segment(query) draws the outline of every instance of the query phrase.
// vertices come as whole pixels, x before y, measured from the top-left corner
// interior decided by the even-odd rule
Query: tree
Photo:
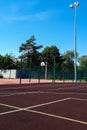
[[[41,54],[42,54],[42,61],[47,62],[51,69],[53,65],[54,58],[55,56],[56,65],[59,66],[62,64],[63,60],[58,48],[57,47],[52,45],[52,46],[49,47],[48,45],[45,49],[44,47],[44,49]]]
[[[4,56],[0,55],[0,69],[4,68],[3,67],[3,57]]]
[[[84,72],[86,72],[87,74],[87,55],[83,55],[85,56],[81,56],[78,61],[79,63],[79,71]]]
[[[74,51],[71,51],[70,50],[66,51],[63,55],[64,60],[65,59],[63,63],[63,66],[66,72],[73,72],[74,68]],[[78,58],[78,53],[76,55]]]
[[[22,53],[20,57],[22,59],[23,63],[24,63],[28,66],[25,67],[28,67],[29,66],[29,62],[30,58],[32,58],[32,62],[35,67],[39,62],[39,58],[40,54],[38,51],[38,49],[42,48],[42,45],[37,46],[35,41],[36,41],[35,37],[33,36],[29,39],[25,41],[27,42],[23,43],[22,44],[19,48],[19,52],[21,52]]]
[[[7,54],[4,56],[0,55],[0,69],[15,69],[16,67],[15,60],[14,59],[16,58],[11,55],[13,54]]]

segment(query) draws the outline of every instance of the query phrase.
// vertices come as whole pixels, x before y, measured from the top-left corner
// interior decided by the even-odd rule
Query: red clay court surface
[[[0,85],[0,130],[87,130],[87,83],[45,83],[37,84],[39,83],[35,84],[26,84],[18,85],[20,84],[8,85]]]

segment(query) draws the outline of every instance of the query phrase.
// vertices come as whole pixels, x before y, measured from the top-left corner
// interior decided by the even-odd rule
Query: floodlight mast
[[[74,82],[78,81],[77,80],[77,68],[76,70],[77,62],[77,57],[76,52],[77,54],[76,41],[76,8],[80,6],[80,3],[78,2],[74,2],[72,5],[71,3],[69,7],[72,8],[74,8]]]

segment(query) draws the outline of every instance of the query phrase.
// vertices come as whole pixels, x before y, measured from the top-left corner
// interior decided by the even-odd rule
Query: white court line
[[[22,92],[12,93],[8,93],[7,95],[7,93],[3,95],[0,95],[0,97],[4,97],[11,96],[20,95],[31,94],[36,93],[40,93],[41,91],[36,92],[38,91],[34,91],[32,92]],[[3,94],[3,93],[2,92],[2,94]]]
[[[72,99],[70,97],[68,98],[62,99],[50,102],[46,103],[44,103],[32,106],[25,108],[23,109],[25,110],[38,107],[48,105],[56,103],[61,102]]]
[[[12,96],[16,95],[20,95],[24,94],[25,96],[25,94],[38,93],[49,93],[54,94],[52,93],[57,94],[72,94],[83,95],[87,95],[87,93],[83,93],[77,92],[73,93],[75,92],[69,92],[71,93],[67,92],[63,92],[59,93],[55,92],[57,93],[51,92],[45,92],[48,91],[52,90],[50,91],[55,90],[61,90],[65,89],[63,90],[71,89],[76,88],[74,89],[81,88],[85,87],[86,88],[85,86],[76,86],[78,87],[74,86],[76,87],[69,87],[59,88],[55,89],[57,88],[53,89],[48,89],[44,92],[45,91],[40,91],[26,92],[22,92],[12,93],[8,93],[7,95],[7,93],[3,95],[0,95],[0,97]],[[21,87],[15,88],[17,87],[11,88],[0,88],[1,89],[8,89],[6,90],[11,89],[16,89],[25,88],[29,88],[29,86],[25,86],[27,87]],[[3,94],[3,93],[2,92],[2,94]]]
[[[17,107],[5,104],[2,105],[2,103],[0,103],[1,106],[6,106],[12,108],[16,108],[19,110],[14,110],[0,113],[0,115],[3,115],[13,113],[20,111],[27,110],[32,108],[41,107],[39,106],[44,106],[56,103],[66,101],[72,99],[70,97],[68,98],[61,99],[59,100],[53,101],[46,103],[39,104],[32,106],[24,108],[18,108]]]
[[[84,101],[86,101],[87,103],[87,99],[83,99],[77,98],[70,98],[73,100]]]
[[[45,93],[52,94],[60,94],[58,95],[64,94],[71,95],[69,94],[78,95],[87,95],[87,93],[74,92],[46,92],[42,91],[39,93],[43,93],[47,94]]]
[[[16,89],[26,89],[31,87],[29,86],[24,86],[20,87],[6,87],[0,88],[1,91],[2,89],[5,90],[13,89],[11,90]]]
[[[86,86],[75,86],[71,87],[67,86],[69,87],[64,87],[60,88],[62,87],[53,89],[48,89],[45,91],[49,91],[52,90],[50,91],[55,90],[63,90],[72,89],[76,88],[74,89],[83,88],[87,88]]]
[[[87,93],[73,92],[48,92],[44,91],[46,92],[42,91],[34,91],[32,92],[23,92],[13,93],[9,94],[11,93],[6,94],[8,93],[4,94],[2,92],[2,96],[1,94],[0,97],[5,97],[19,95],[17,96],[22,95],[30,94],[37,93],[35,94],[43,93],[48,94],[46,93],[51,94],[61,94],[59,95],[64,94],[71,95],[69,94],[78,95],[87,95]]]
[[[4,112],[0,113],[0,117],[2,115],[4,115],[17,112],[20,111],[24,110],[22,109],[18,109],[20,110],[15,110]]]

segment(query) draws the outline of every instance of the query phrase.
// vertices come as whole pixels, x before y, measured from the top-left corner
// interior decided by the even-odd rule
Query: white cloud
[[[36,19],[41,20],[47,19],[51,17],[53,14],[53,12],[51,11],[43,11],[45,12],[40,12],[35,14]]]
[[[34,0],[31,0],[27,1],[29,0],[25,1],[27,0],[23,1],[19,0],[20,1],[10,3],[8,6],[8,10],[11,12],[15,12],[23,10],[27,8],[31,8],[35,6],[37,3],[38,5],[38,0],[32,1]]]
[[[45,20],[53,16],[54,12],[52,11],[42,11],[44,12],[40,12],[28,15],[16,16],[18,15],[8,16],[3,16],[2,19],[9,22],[16,21],[22,21],[35,20]]]
[[[32,20],[30,21],[35,20],[45,20],[51,18],[55,13],[55,11],[50,10],[35,12],[37,8],[35,8],[37,4],[38,5],[40,1],[41,0],[27,0],[23,1],[19,0],[16,2],[14,1],[9,3],[6,7],[4,11],[2,11],[2,14],[0,16],[1,21],[11,22],[18,21],[25,21]]]

